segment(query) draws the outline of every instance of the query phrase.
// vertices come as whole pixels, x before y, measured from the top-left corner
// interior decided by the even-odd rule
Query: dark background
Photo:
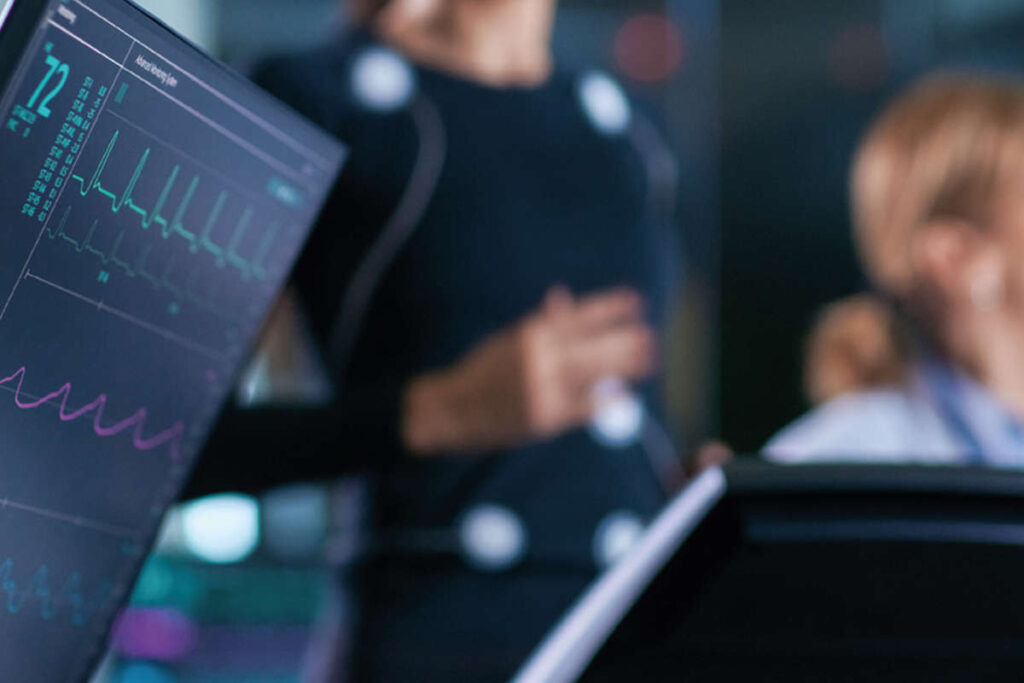
[[[1024,66],[1024,1],[1013,0],[561,0],[556,33],[556,52],[565,65],[598,65],[615,75],[659,116],[679,157],[682,188],[678,225],[686,255],[687,287],[668,352],[669,390],[675,425],[688,449],[708,437],[720,436],[742,452],[756,451],[770,435],[805,410],[800,374],[802,339],[820,306],[865,287],[849,236],[846,177],[855,142],[880,106],[907,83],[935,66],[953,66],[1020,71]],[[222,521],[220,510],[179,509],[168,518],[163,539],[138,585],[130,616],[149,621],[133,622],[136,641],[114,641],[112,659],[96,679],[105,683],[222,682],[292,683],[299,680],[312,624],[331,603],[324,561],[343,557],[353,535],[351,482],[281,490],[252,502],[261,522],[256,552],[225,566],[212,564],[190,546],[182,518]],[[244,70],[263,54],[306,47],[342,29],[337,0],[139,0],[215,54]],[[645,82],[630,75],[615,47],[628,21],[651,14],[669,21],[682,40],[681,60],[660,79]],[[169,616],[188,626],[189,647],[165,654],[137,647],[137,641],[167,642],[159,617]],[[256,371],[242,393],[259,396],[260,373]]]

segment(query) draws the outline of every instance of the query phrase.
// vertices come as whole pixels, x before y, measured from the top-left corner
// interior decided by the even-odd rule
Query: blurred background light
[[[216,50],[218,44],[217,5],[206,0],[135,0],[142,8],[152,13],[187,38],[206,50]]]
[[[116,623],[113,633],[114,650],[120,655],[133,658],[166,662],[174,662],[188,655],[195,647],[197,640],[197,628],[189,618],[176,610],[164,608],[129,608],[124,611]]]
[[[251,497],[232,494],[227,494],[205,498],[182,506],[181,515],[185,546],[197,559],[216,564],[226,564],[239,562],[251,555],[258,545],[260,528],[258,503]]]
[[[185,542],[184,527],[181,506],[174,506],[166,514],[156,539],[154,550],[161,554],[171,556],[181,556],[189,554]]]
[[[280,559],[292,561],[314,559],[321,554],[327,534],[329,505],[327,491],[321,486],[310,485],[279,488],[266,494],[262,500],[263,526],[263,541],[267,550]]]
[[[885,83],[888,71],[888,59],[886,47],[882,33],[878,26],[871,24],[855,24],[847,27],[840,31],[830,46],[828,59],[830,74],[838,84],[848,90],[859,92],[871,91],[881,87]]]
[[[616,33],[614,40],[614,53],[616,64],[620,71],[633,80],[644,83],[651,83],[665,80],[676,72],[683,65],[685,54],[685,44],[682,31],[678,25],[667,16],[657,13],[646,13],[634,16],[627,20]]]
[[[143,662],[133,662],[122,667],[113,679],[113,683],[178,683],[177,677],[163,668],[155,664]]]

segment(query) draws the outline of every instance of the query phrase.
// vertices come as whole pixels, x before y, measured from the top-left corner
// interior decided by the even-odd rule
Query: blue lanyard
[[[964,458],[967,463],[977,465],[984,464],[986,460],[981,440],[972,428],[958,406],[961,402],[962,391],[955,379],[946,372],[935,372],[928,366],[924,373],[929,392],[939,410],[940,417],[946,426],[966,447],[966,452]]]
[[[999,439],[986,439],[984,434],[971,423],[967,408],[967,390],[964,380],[956,375],[955,371],[936,361],[928,361],[923,364],[922,372],[927,390],[939,412],[939,416],[949,430],[967,448],[963,459],[969,464],[984,464],[993,457],[992,448]],[[1022,450],[1020,444],[1015,444],[1014,452]],[[1009,427],[1011,423],[1007,417],[1005,427]],[[993,409],[999,408],[993,402]],[[999,453],[997,455],[1011,455]]]

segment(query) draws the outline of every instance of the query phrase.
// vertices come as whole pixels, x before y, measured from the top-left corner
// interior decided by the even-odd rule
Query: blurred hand
[[[441,451],[470,451],[516,445],[527,441],[550,438],[588,422],[594,411],[592,388],[605,377],[636,381],[652,374],[656,349],[653,332],[643,321],[644,306],[641,298],[632,290],[616,289],[576,299],[564,287],[551,290],[538,310],[517,323],[490,336],[450,368],[416,378],[406,389],[403,416],[403,437],[411,452],[425,455]]]
[[[732,449],[727,443],[720,441],[709,441],[701,444],[690,460],[688,469],[691,476],[695,476],[708,469],[725,465],[735,460],[735,455]]]

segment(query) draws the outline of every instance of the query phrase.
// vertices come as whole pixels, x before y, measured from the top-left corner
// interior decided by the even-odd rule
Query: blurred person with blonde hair
[[[855,236],[865,268],[877,288],[878,296],[861,295],[832,305],[822,314],[809,340],[806,379],[809,397],[820,406],[769,441],[764,452],[772,459],[787,462],[846,460],[1024,466],[1024,85],[1015,79],[963,74],[939,74],[923,80],[895,100],[874,123],[860,147],[853,166],[851,189]]]
[[[255,72],[256,81],[350,145],[350,157],[293,277],[294,310],[306,317],[337,391],[331,403],[319,410],[254,412],[229,417],[200,465],[191,493],[227,488],[255,489],[293,477],[337,476],[356,467],[370,476],[372,496],[366,551],[348,571],[357,589],[359,605],[353,653],[359,681],[507,680],[595,575],[626,553],[664,501],[674,453],[657,460],[646,445],[661,408],[655,374],[657,339],[675,284],[677,254],[671,226],[674,164],[656,131],[610,76],[594,70],[567,71],[554,63],[550,45],[556,0],[362,0],[352,3],[357,26],[329,45],[265,61]],[[275,346],[288,356],[289,335],[277,333]]]

